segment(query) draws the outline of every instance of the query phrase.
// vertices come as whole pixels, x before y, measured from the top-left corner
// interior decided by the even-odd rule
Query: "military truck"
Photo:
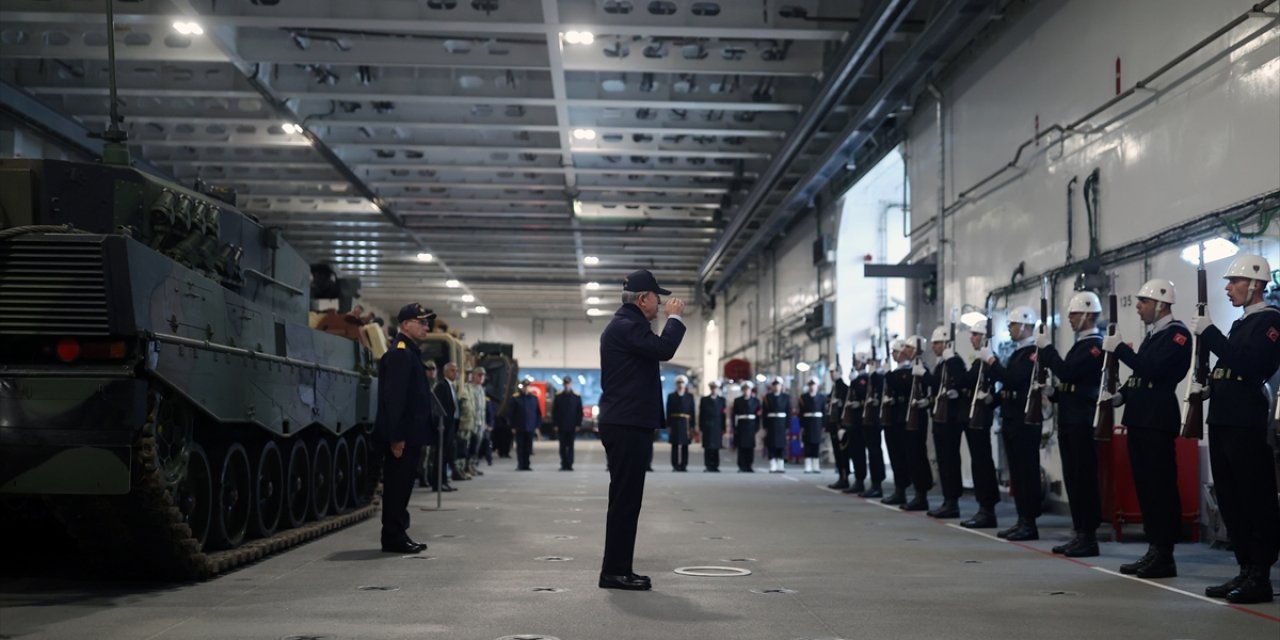
[[[371,353],[354,341],[308,328],[310,266],[281,236],[225,202],[126,167],[61,161],[0,159],[0,477],[0,494],[41,495],[93,559],[116,573],[202,578],[370,512],[377,471],[370,440],[376,402],[376,367]]]

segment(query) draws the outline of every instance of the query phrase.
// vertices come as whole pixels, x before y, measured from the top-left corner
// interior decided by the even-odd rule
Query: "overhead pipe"
[[[872,14],[860,23],[858,33],[842,51],[834,73],[821,87],[793,130],[773,156],[773,160],[758,179],[717,243],[712,247],[699,271],[699,282],[705,282],[723,259],[730,246],[735,242],[756,210],[760,206],[825,118],[863,73],[883,45],[886,38],[905,17],[915,0],[883,0],[875,8]],[[699,286],[698,295],[703,295]]]
[[[935,116],[938,139],[938,180],[937,213],[945,212],[945,164],[946,160],[945,143],[943,94],[933,83],[929,83],[926,88],[935,100]],[[937,308],[939,324],[945,323],[946,296],[945,259],[945,223],[936,225],[937,233],[936,284]]]

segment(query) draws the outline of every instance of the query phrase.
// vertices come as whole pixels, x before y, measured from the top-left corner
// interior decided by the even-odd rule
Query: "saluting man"
[[[998,522],[995,513],[995,506],[1000,500],[1000,495],[991,442],[991,431],[995,398],[988,390],[991,382],[984,363],[994,355],[983,343],[987,332],[987,320],[983,318],[969,326],[971,346],[977,354],[959,388],[961,404],[960,418],[970,458],[975,498],[978,504],[978,511],[974,516],[961,522],[961,526],[967,528],[997,528]],[[975,407],[975,402],[983,405]]]
[[[418,467],[418,457],[423,447],[433,439],[432,426],[436,425],[432,410],[432,392],[428,386],[426,372],[417,343],[426,339],[436,315],[415,302],[402,308],[398,314],[399,334],[393,347],[383,355],[378,364],[379,379],[376,433],[383,455],[383,492],[381,542],[382,551],[393,553],[418,553],[428,547],[415,541],[408,535],[410,517],[407,507]]]
[[[1274,600],[1269,571],[1280,553],[1280,510],[1276,498],[1277,489],[1271,447],[1267,442],[1268,396],[1264,385],[1280,365],[1280,311],[1264,302],[1263,294],[1272,274],[1268,262],[1258,255],[1242,255],[1226,270],[1226,293],[1233,306],[1242,308],[1245,314],[1234,322],[1227,338],[1215,327],[1207,314],[1195,318],[1192,328],[1218,358],[1210,380],[1211,401],[1207,418],[1211,465],[1218,502],[1240,570],[1238,575],[1225,583],[1206,588],[1205,594],[1237,604],[1265,603]],[[1192,392],[1205,391],[1193,382]]]
[[[960,391],[967,372],[963,361],[947,344],[951,339],[950,327],[939,327],[934,330],[931,340],[931,348],[938,360],[930,385],[935,391],[935,402],[947,402],[948,421],[933,424],[933,434],[943,501],[937,509],[929,510],[926,515],[937,518],[958,518],[960,514],[958,502],[963,493],[960,447],[963,428],[960,415],[967,412],[970,407],[962,403]],[[946,374],[947,389],[940,391],[944,370]]]
[[[690,440],[690,430],[694,422],[694,400],[692,394],[688,393],[687,386],[688,378],[680,374],[675,380],[675,390],[668,395],[666,405],[666,420],[671,448],[671,460],[673,472],[687,472],[688,452]]]
[[[1121,573],[1148,579],[1175,577],[1177,573],[1173,553],[1180,531],[1180,515],[1175,441],[1180,430],[1181,410],[1175,387],[1186,377],[1191,361],[1191,333],[1184,324],[1174,319],[1171,308],[1176,299],[1174,286],[1169,280],[1153,279],[1145,283],[1137,293],[1136,311],[1150,331],[1137,352],[1121,341],[1119,331],[1103,339],[1103,351],[1111,352],[1133,371],[1121,390],[1113,396],[1102,390],[1099,399],[1125,406],[1123,423],[1127,429],[1129,458],[1149,549],[1137,562],[1120,565]]]
[[[787,438],[790,418],[792,410],[791,397],[787,394],[782,392],[782,381],[781,377],[775,377],[770,384],[769,392],[764,400],[762,410],[765,417],[765,448],[770,461],[770,473],[785,473],[785,465],[784,454],[787,444]]]
[[[742,395],[734,400],[733,408],[734,430],[734,440],[737,451],[738,473],[754,473],[754,449],[758,425],[758,419],[760,412],[760,400],[754,395],[754,384],[750,381],[743,381],[741,385]]]
[[[725,400],[721,395],[718,381],[713,380],[708,383],[709,394],[701,399],[698,415],[699,426],[704,454],[704,472],[719,473],[720,451],[723,447],[723,443],[726,429],[726,409]]]
[[[1057,404],[1058,441],[1074,534],[1070,542],[1052,547],[1052,552],[1072,557],[1094,557],[1100,554],[1095,533],[1101,522],[1101,499],[1097,453],[1092,426],[1101,381],[1099,373],[1103,364],[1102,335],[1095,325],[1102,310],[1101,301],[1094,292],[1085,291],[1074,294],[1068,305],[1068,320],[1075,333],[1074,343],[1065,357],[1060,356],[1047,334],[1037,335],[1037,344],[1043,359],[1040,363],[1054,373],[1058,383],[1049,389],[1050,399]]]
[[[800,413],[801,433],[803,443],[805,462],[805,473],[816,474],[821,473],[819,451],[824,431],[823,426],[824,411],[827,397],[818,390],[818,379],[814,377],[807,382],[806,390],[801,396],[799,409]]]
[[[1008,319],[1009,333],[1016,347],[1007,364],[1003,365],[991,354],[986,361],[990,377],[1002,384],[1000,409],[1002,417],[1002,435],[1008,459],[1011,487],[1014,495],[1018,521],[1013,527],[1000,531],[997,536],[1015,541],[1039,540],[1036,518],[1041,514],[1042,495],[1039,456],[1041,429],[1039,424],[1028,425],[1025,421],[1025,409],[1037,358],[1034,332],[1039,319],[1037,313],[1027,306],[1021,306],[1012,310]]]
[[[560,465],[560,471],[572,471],[575,458],[575,441],[577,432],[581,427],[583,420],[583,407],[581,398],[573,388],[573,379],[571,375],[566,374],[563,379],[563,389],[555,396],[552,408],[552,420],[556,428],[559,443]]]

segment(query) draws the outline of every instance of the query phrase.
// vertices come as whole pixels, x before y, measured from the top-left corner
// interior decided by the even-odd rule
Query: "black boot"
[[[831,484],[827,485],[829,489],[841,490],[849,488],[849,484],[847,476],[842,476],[835,482]]]
[[[1006,539],[1010,541],[1033,541],[1039,539],[1038,530],[1037,526],[1034,520],[1027,520],[1018,528],[1008,533]]]
[[[999,525],[997,519],[993,512],[986,510],[980,510],[971,518],[961,522],[960,526],[971,529],[982,529],[995,528]]]
[[[1241,565],[1238,574],[1223,584],[1206,587],[1204,591],[1206,596],[1216,598],[1225,598],[1248,577],[1252,567],[1251,565]]]
[[[1160,548],[1150,562],[1144,566],[1138,569],[1134,575],[1139,578],[1148,579],[1155,579],[1177,577],[1177,570],[1172,547]]]
[[[960,514],[957,501],[948,499],[943,502],[938,508],[927,512],[928,515],[934,518],[943,519],[958,518]]]
[[[883,491],[880,483],[873,483],[866,491],[856,494],[861,497],[866,498],[878,498],[883,497]]]
[[[863,482],[859,480],[852,483],[850,487],[849,486],[850,493],[857,494],[862,494],[866,492],[866,488]]]
[[[1122,564],[1119,568],[1119,573],[1127,575],[1134,575],[1153,560],[1157,554],[1155,546],[1149,546],[1145,554],[1133,563]]]
[[[1024,525],[1024,518],[1019,517],[1013,526],[998,532],[997,537],[1002,539],[1006,539],[1012,533],[1020,528]]]
[[[912,500],[900,506],[899,509],[906,511],[929,511],[930,509],[927,496],[923,494],[916,494]]]
[[[1065,550],[1063,556],[1072,558],[1095,557],[1100,556],[1100,551],[1095,533],[1091,531],[1083,531],[1078,533],[1078,538],[1076,543]]]
[[[1055,554],[1064,554],[1066,550],[1078,544],[1080,540],[1081,535],[1079,531],[1073,531],[1073,537],[1066,543],[1052,547],[1051,552]]]
[[[905,489],[895,487],[894,492],[889,496],[881,499],[881,504],[892,505],[901,505],[906,503]]]
[[[1245,579],[1227,594],[1226,601],[1235,604],[1254,604],[1271,602],[1274,597],[1271,586],[1270,577],[1270,567],[1266,565],[1253,565]]]

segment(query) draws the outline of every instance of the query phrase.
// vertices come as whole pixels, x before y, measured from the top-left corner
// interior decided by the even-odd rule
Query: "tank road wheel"
[[[285,492],[284,487],[285,469],[279,447],[273,442],[267,441],[261,448],[254,470],[252,525],[252,530],[256,537],[266,537],[272,535],[278,527],[284,507]]]
[[[288,454],[284,490],[286,523],[289,529],[299,527],[306,521],[310,506],[310,489],[311,485],[310,458],[305,443],[300,439],[295,439],[291,444]]]
[[[353,491],[353,506],[358,507],[365,505],[372,499],[376,482],[370,462],[368,442],[363,434],[358,434],[353,441],[352,448],[351,483]]]
[[[318,520],[328,515],[331,501],[333,458],[329,444],[325,439],[321,438],[315,441],[311,458],[311,513],[314,519]]]
[[[195,417],[191,407],[183,400],[173,395],[160,395],[152,417],[155,442],[155,461],[161,480],[166,488],[174,488],[186,474],[194,435]]]
[[[332,492],[332,502],[335,513],[340,513],[346,510],[349,503],[352,490],[351,451],[345,438],[338,438],[335,443],[333,451]]]
[[[234,548],[243,541],[248,527],[253,500],[253,485],[249,459],[245,449],[240,443],[233,443],[226,449],[220,467],[215,499],[216,511],[213,542],[220,548]]]
[[[173,499],[184,521],[190,529],[191,537],[203,548],[208,538],[212,513],[212,474],[209,460],[203,448],[197,443],[191,443],[188,449],[186,476],[178,482],[174,488]]]

